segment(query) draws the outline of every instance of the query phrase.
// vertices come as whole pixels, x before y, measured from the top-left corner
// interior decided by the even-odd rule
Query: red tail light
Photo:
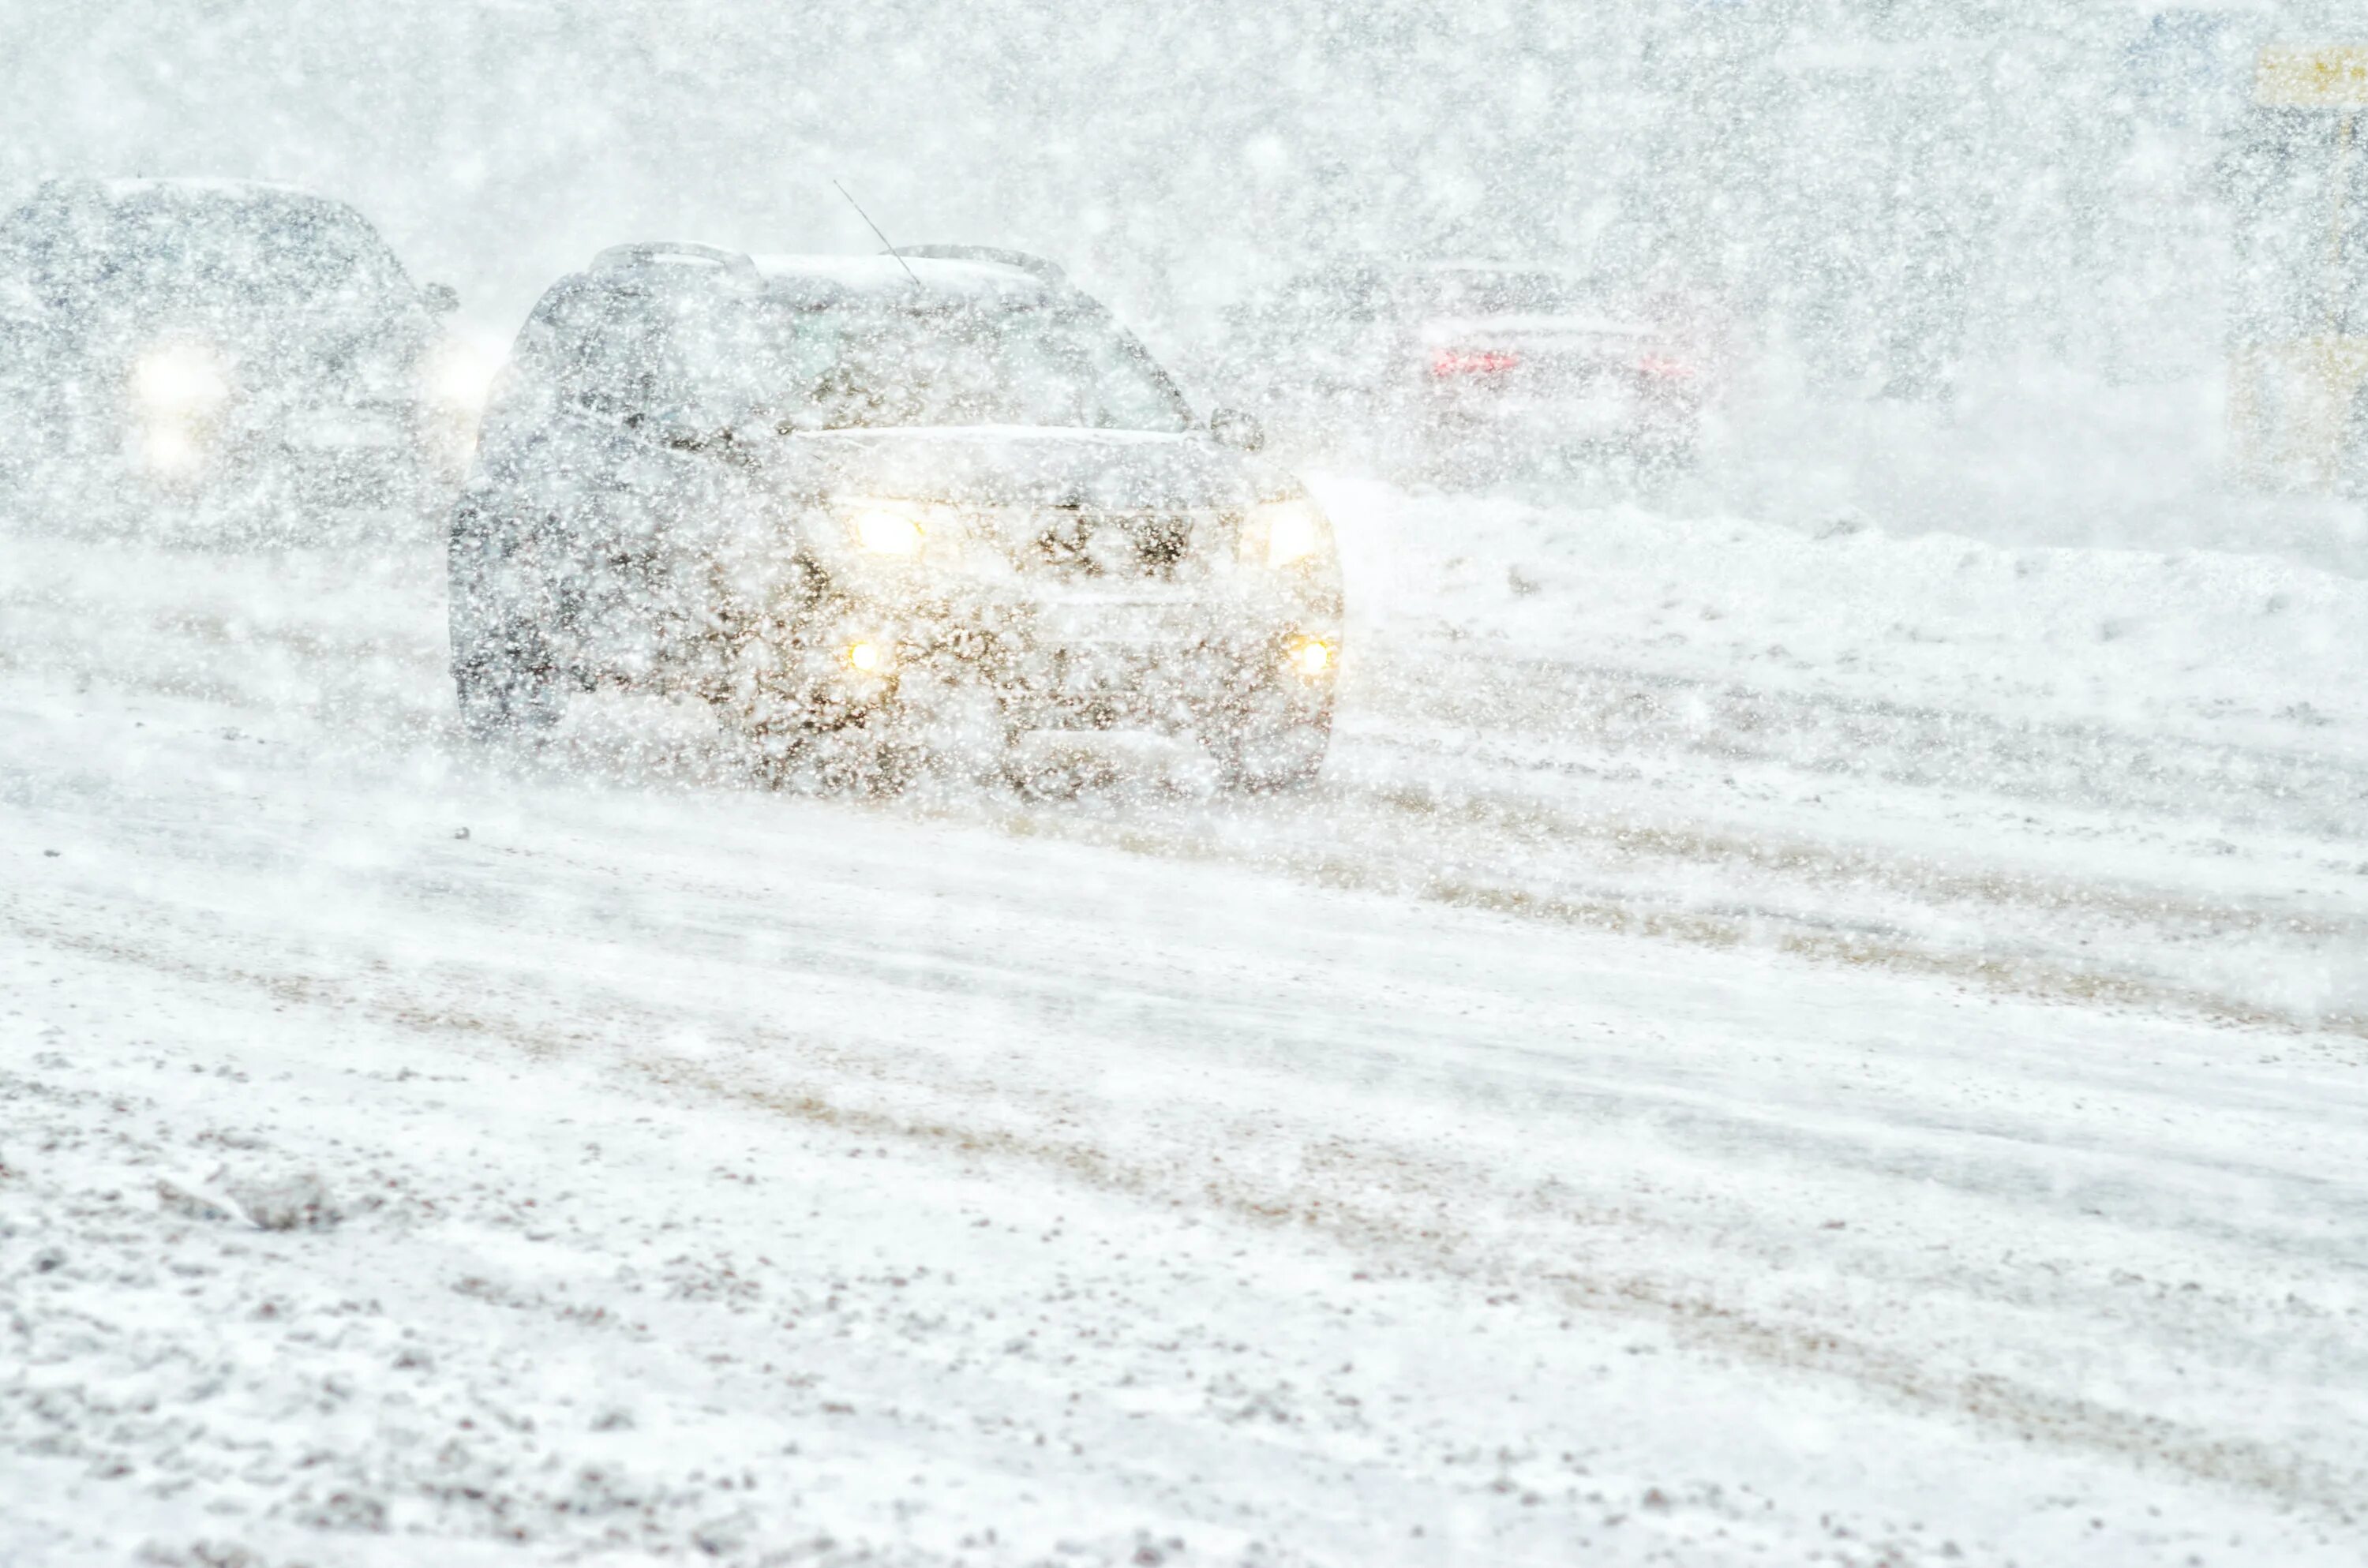
[[[1694,369],[1681,361],[1665,356],[1646,355],[1635,363],[1636,371],[1646,377],[1665,381],[1680,381],[1692,379]]]
[[[1472,374],[1498,374],[1511,369],[1520,364],[1520,356],[1510,351],[1440,349],[1436,351],[1431,362],[1431,374],[1440,377]]]

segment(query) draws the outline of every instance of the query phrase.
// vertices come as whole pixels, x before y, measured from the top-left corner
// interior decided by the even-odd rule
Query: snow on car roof
[[[1649,323],[1597,312],[1529,312],[1499,313],[1468,313],[1430,316],[1422,323],[1421,336],[1424,342],[1445,345],[1488,333],[1550,333],[1563,335],[1582,335],[1645,339],[1658,335]]]
[[[236,200],[298,200],[326,206],[343,206],[332,199],[294,186],[265,181],[213,177],[107,177],[91,182],[111,204],[129,202],[153,197],[222,198]]]
[[[941,299],[1019,303],[1051,302],[1057,295],[1046,280],[1020,267],[997,262],[884,256],[785,255],[754,256],[755,266],[769,284],[794,286],[800,283],[826,285],[854,295],[877,297],[888,302],[911,296],[916,278],[924,290]]]
[[[1548,262],[1530,263],[1509,261],[1442,259],[1412,262],[1405,265],[1403,270],[1415,274],[1430,275],[1449,273],[1536,276],[1582,279],[1586,275],[1582,269],[1564,264]]]

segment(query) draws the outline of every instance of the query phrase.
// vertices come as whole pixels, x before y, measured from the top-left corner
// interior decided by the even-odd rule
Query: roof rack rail
[[[744,285],[760,285],[761,276],[748,254],[691,242],[661,241],[619,244],[600,250],[593,259],[591,270],[598,273],[636,269],[665,262],[689,262],[712,266]]]
[[[886,254],[904,257],[990,262],[1016,267],[1053,284],[1066,284],[1066,272],[1057,264],[1029,253],[999,247],[964,244],[924,244],[892,247]]]

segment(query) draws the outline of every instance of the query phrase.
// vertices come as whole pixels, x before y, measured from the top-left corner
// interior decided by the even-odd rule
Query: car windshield
[[[1190,415],[1174,388],[1138,346],[1102,320],[1041,306],[969,305],[941,310],[837,307],[801,312],[784,339],[784,381],[798,391],[784,409],[794,426],[819,428],[999,425],[1092,427],[1175,432],[1188,428]]]
[[[971,302],[920,310],[871,302],[821,306],[778,296],[734,296],[639,280],[622,287],[569,288],[541,306],[520,346],[521,362],[543,365],[556,391],[585,406],[683,426],[719,427],[760,415],[798,429],[1000,425],[1179,432],[1190,427],[1190,409],[1144,349],[1104,319],[1046,306]]]
[[[93,208],[46,207],[23,210],[6,225],[9,268],[47,293],[175,301],[211,306],[316,307],[346,301],[375,301],[402,290],[402,272],[391,253],[358,215],[331,204],[266,197],[202,199],[162,193]]]

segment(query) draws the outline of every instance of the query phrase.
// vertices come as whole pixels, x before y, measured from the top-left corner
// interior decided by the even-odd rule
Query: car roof
[[[804,296],[816,303],[870,301],[892,307],[919,302],[941,305],[986,303],[1021,305],[1055,303],[1068,296],[1045,278],[1016,265],[983,260],[871,255],[756,255],[752,259],[768,291]]]
[[[1587,273],[1581,268],[1559,263],[1531,263],[1488,260],[1434,260],[1406,264],[1398,269],[1412,276],[1498,276],[1547,278],[1582,283],[1589,280]]]
[[[1343,256],[1300,269],[1293,277],[1309,278],[1341,272],[1404,278],[1433,278],[1455,276],[1534,277],[1585,283],[1592,279],[1587,268],[1562,262],[1530,262],[1476,258],[1406,258],[1370,253]]]
[[[65,183],[95,191],[111,204],[127,204],[154,199],[280,203],[298,202],[344,209],[343,203],[299,187],[258,180],[203,177],[110,177]]]

